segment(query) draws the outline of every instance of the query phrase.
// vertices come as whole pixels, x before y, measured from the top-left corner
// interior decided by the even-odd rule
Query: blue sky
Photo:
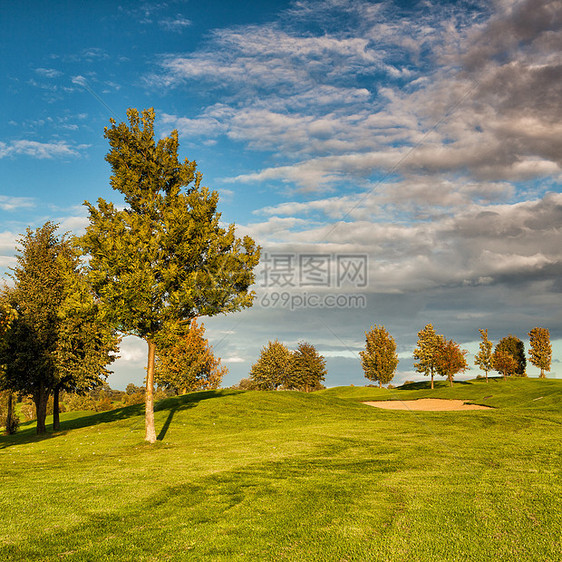
[[[488,328],[494,342],[511,333],[525,340],[534,326],[549,327],[555,348],[554,375],[562,359],[561,269],[562,259],[562,196],[560,188],[562,144],[561,82],[562,2],[545,0],[453,2],[377,2],[362,0],[238,2],[196,1],[75,3],[27,1],[3,3],[0,21],[2,86],[0,129],[0,269],[4,274],[13,263],[18,235],[51,219],[79,235],[87,222],[83,200],[120,199],[110,188],[103,130],[111,116],[122,122],[128,107],[156,109],[158,135],[180,131],[180,155],[196,161],[207,185],[219,191],[224,222],[235,222],[240,233],[253,235],[269,259],[260,267],[255,307],[241,313],[205,321],[211,341],[230,371],[223,384],[229,385],[246,376],[261,347],[275,337],[294,348],[302,339],[313,343],[328,359],[328,385],[365,383],[357,355],[364,344],[364,331],[374,324],[384,324],[397,341],[401,357],[397,382],[414,378],[411,355],[418,331],[428,322],[473,353],[477,348],[478,328]],[[128,337],[109,383],[118,388],[143,379],[146,350],[143,343]]]

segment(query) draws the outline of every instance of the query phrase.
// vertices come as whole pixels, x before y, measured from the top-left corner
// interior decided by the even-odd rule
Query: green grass
[[[457,383],[452,389],[440,382],[432,392],[422,383],[407,389],[384,390],[364,387],[341,387],[316,393],[215,391],[196,393],[159,402],[156,420],[159,442],[153,446],[144,443],[143,406],[133,406],[101,414],[79,413],[63,414],[62,432],[42,438],[35,436],[33,423],[24,424],[18,435],[0,438],[0,560],[132,560],[467,561],[512,560],[560,561],[562,557],[561,473],[562,431],[562,381],[513,379]],[[399,400],[425,397],[457,398],[494,407],[488,411],[448,412],[417,412],[381,410],[361,404],[363,400]]]

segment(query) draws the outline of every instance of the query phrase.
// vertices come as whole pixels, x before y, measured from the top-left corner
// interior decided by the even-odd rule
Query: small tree
[[[277,340],[273,342],[269,341],[267,345],[263,347],[257,362],[251,367],[250,374],[250,379],[254,388],[258,390],[276,390],[283,386],[287,386],[291,374],[293,357],[288,348]]]
[[[526,361],[524,343],[520,339],[513,335],[508,335],[500,340],[496,347],[496,351],[504,351],[510,354],[516,362],[516,366],[515,370],[511,371],[511,374],[518,376],[526,376]]]
[[[227,372],[226,367],[220,365],[220,358],[216,358],[208,341],[205,337],[204,324],[199,325],[194,318],[186,335],[180,335],[172,339],[169,345],[158,350],[157,354],[155,374],[155,381],[159,386],[173,390],[176,394],[203,389],[215,389],[219,387],[223,377]]]
[[[436,361],[440,346],[444,340],[443,336],[436,334],[432,324],[427,324],[418,334],[418,343],[413,355],[418,362],[414,364],[415,371],[422,373],[426,376],[431,376],[431,389],[434,389],[434,375],[436,371]]]
[[[492,359],[493,369],[499,373],[505,378],[514,374],[517,370],[518,364],[515,358],[508,351],[496,348]]]
[[[358,352],[361,358],[361,362],[366,378],[372,381],[378,381],[380,387],[384,384],[390,383],[394,376],[399,361],[396,349],[396,343],[393,337],[388,333],[384,326],[376,326],[371,328],[370,332],[365,332],[366,342],[366,347],[364,351]]]
[[[324,380],[327,373],[325,358],[319,354],[312,344],[305,342],[300,342],[292,358],[292,368],[287,386],[308,392],[321,388],[321,382]]]
[[[536,327],[529,332],[530,342],[529,359],[534,366],[540,369],[540,378],[546,378],[545,371],[550,371],[551,367],[552,349],[550,338],[549,329]]]
[[[441,375],[448,378],[451,387],[453,384],[453,380],[455,375],[460,372],[464,372],[468,367],[466,357],[467,351],[460,348],[459,344],[451,340],[444,340],[439,343],[435,364],[436,371]]]
[[[476,353],[475,360],[475,365],[479,366],[485,373],[486,378],[486,382],[488,382],[488,372],[493,369],[492,360],[492,355],[493,344],[488,338],[488,329],[479,329],[482,341],[480,342],[478,355]]]
[[[104,133],[111,147],[106,157],[112,168],[111,186],[124,195],[126,207],[122,210],[99,198],[97,208],[86,201],[90,216],[90,223],[82,240],[83,249],[90,255],[90,280],[98,297],[103,301],[106,320],[122,333],[134,335],[145,340],[148,347],[148,361],[146,381],[145,439],[152,443],[156,441],[154,421],[154,374],[156,350],[169,344],[169,334],[179,334],[188,329],[193,318],[237,311],[252,305],[255,294],[249,289],[254,280],[253,270],[259,260],[259,251],[251,237],[236,238],[234,225],[223,228],[217,208],[219,195],[201,186],[202,175],[197,171],[195,162],[178,160],[178,131],[156,142],[154,138],[154,110],[139,111],[130,108],[127,113],[129,123],[116,124],[114,119]]]
[[[7,382],[4,376],[5,365],[0,365],[0,400],[5,400],[6,406],[6,411],[4,416],[6,433],[11,434],[15,433],[19,424],[19,418],[15,415],[14,410],[15,397],[11,389],[7,388],[6,392],[1,392],[1,390]],[[13,323],[17,318],[17,312],[6,302],[0,300],[0,349],[4,342],[3,338],[7,335],[8,331]],[[0,410],[3,408],[0,403]]]

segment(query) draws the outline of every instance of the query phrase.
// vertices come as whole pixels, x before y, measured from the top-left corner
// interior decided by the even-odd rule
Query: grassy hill
[[[562,380],[494,380],[487,384],[479,380],[426,390],[426,382],[390,391],[366,387],[341,387],[316,393],[215,391],[195,393],[159,402],[156,420],[159,442],[155,445],[144,444],[143,406],[133,406],[100,414],[64,414],[61,432],[40,439],[30,423],[15,436],[0,437],[0,560],[237,560],[370,561],[523,560],[558,561],[562,559],[562,513],[559,507],[562,494]],[[488,411],[450,412],[412,412],[380,410],[360,403],[364,400],[400,400],[426,397],[459,398],[494,407]]]

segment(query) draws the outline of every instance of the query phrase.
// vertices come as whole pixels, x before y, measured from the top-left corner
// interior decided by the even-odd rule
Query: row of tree
[[[83,390],[99,384],[108,373],[107,366],[115,359],[121,335],[134,335],[147,341],[148,353],[145,400],[145,440],[156,441],[154,422],[154,378],[179,390],[193,388],[178,376],[178,359],[195,340],[203,352],[189,367],[194,383],[217,386],[224,371],[201,340],[201,328],[194,320],[200,317],[236,311],[251,306],[255,295],[249,290],[254,280],[254,269],[259,261],[259,248],[250,237],[236,238],[234,224],[224,227],[217,212],[218,194],[201,185],[202,177],[194,162],[178,159],[178,131],[156,142],[154,136],[154,110],[127,111],[128,123],[111,122],[104,132],[111,148],[106,157],[112,169],[110,184],[124,198],[125,206],[117,206],[100,198],[95,206],[86,201],[90,221],[84,236],[77,240],[68,236],[56,237],[56,224],[50,223],[35,231],[28,230],[21,242],[22,251],[13,275],[14,287],[2,289],[0,317],[0,388],[32,396],[37,409],[37,433],[44,433],[47,400],[62,390]]]
[[[327,373],[325,358],[319,354],[314,346],[307,342],[301,342],[295,351],[291,351],[283,344],[277,340],[273,342],[269,341],[267,345],[263,347],[256,363],[251,367],[249,380],[245,387],[249,389],[262,390],[298,390],[308,392],[320,389]]]
[[[431,377],[431,388],[434,389],[434,376],[439,375],[447,378],[452,386],[455,375],[469,368],[466,358],[467,350],[461,349],[459,344],[453,340],[448,340],[442,335],[436,333],[432,324],[427,324],[418,334],[417,346],[414,351],[413,356],[416,361],[414,368],[418,372]],[[488,382],[488,372],[494,370],[504,376],[526,376],[526,361],[524,343],[513,334],[502,338],[495,347],[488,337],[488,329],[480,329],[481,340],[478,353],[475,357],[475,364],[483,370]],[[366,349],[360,352],[362,366],[367,379],[379,382],[379,386],[390,383],[393,378],[399,361],[396,343],[394,339],[383,326],[376,325],[366,332]],[[529,359],[533,365],[540,369],[540,377],[545,378],[545,372],[550,370],[552,354],[549,329],[536,327],[529,332],[530,342]]]

